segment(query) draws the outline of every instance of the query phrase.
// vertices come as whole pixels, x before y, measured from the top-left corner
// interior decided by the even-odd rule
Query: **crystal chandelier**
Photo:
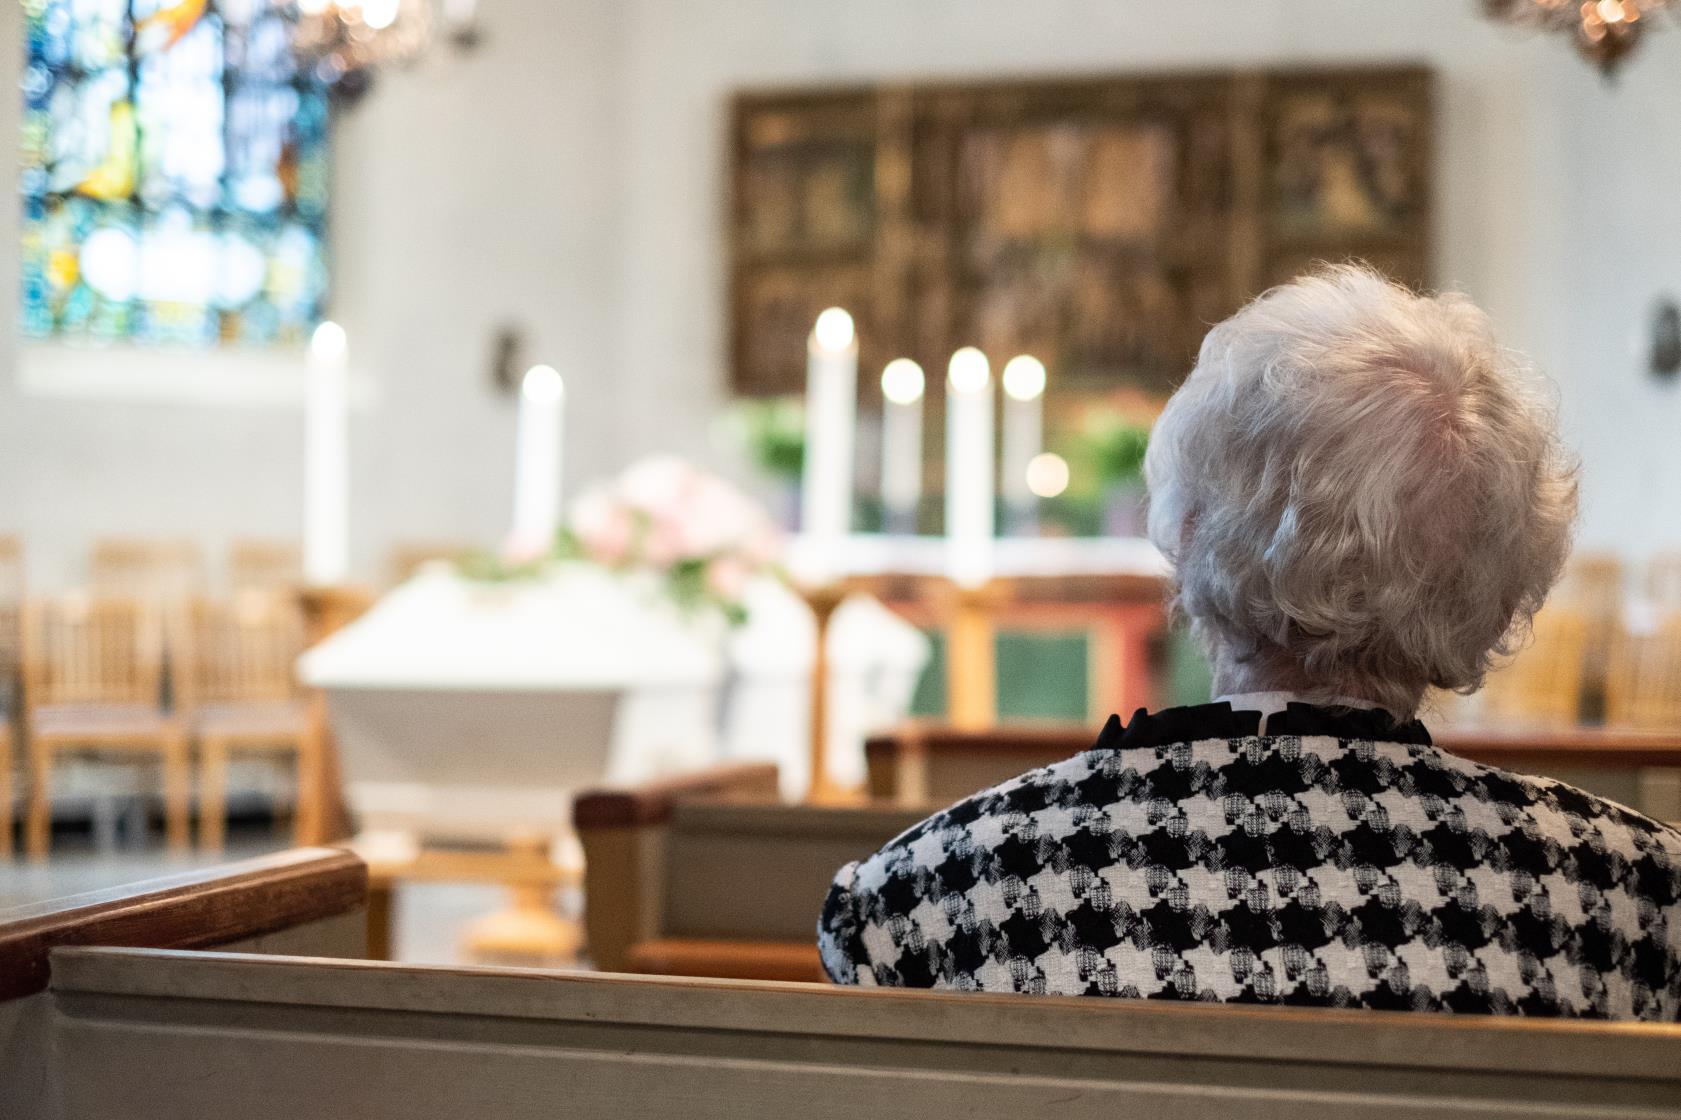
[[[1676,0],[1484,0],[1485,11],[1493,18],[1518,25],[1565,33],[1571,36],[1581,54],[1610,76],[1625,57],[1634,50],[1643,35],[1663,12],[1676,10]]]
[[[293,43],[298,54],[313,68],[315,76],[343,97],[353,98],[366,91],[375,67],[412,61],[427,48],[437,24],[443,25],[450,43],[463,51],[477,44],[473,0],[396,0],[297,0]]]

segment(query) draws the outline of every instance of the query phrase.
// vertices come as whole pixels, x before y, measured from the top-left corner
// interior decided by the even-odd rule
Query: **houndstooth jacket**
[[[1259,734],[1260,716],[1223,703],[1110,720],[1092,750],[975,795],[925,820],[835,878],[817,928],[824,967],[837,983],[966,990],[1601,1018],[1681,1020],[1681,832],[1561,783],[1479,765],[1442,752],[1417,721],[1397,725],[1383,712],[1341,712],[1293,703]]]

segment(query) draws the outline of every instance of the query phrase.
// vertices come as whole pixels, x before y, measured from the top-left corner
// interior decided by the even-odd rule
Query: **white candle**
[[[888,364],[882,372],[881,386],[884,399],[882,442],[882,499],[885,529],[890,532],[914,534],[921,495],[923,402],[925,387],[925,374],[917,363],[907,358],[898,358]]]
[[[854,448],[858,349],[853,320],[842,308],[828,308],[818,318],[808,342],[808,376],[805,409],[806,438],[802,483],[801,530],[806,539],[807,560],[802,576],[815,583],[826,582],[841,572],[836,559],[841,540],[850,532],[853,501]]]
[[[1002,439],[1002,494],[1010,528],[1018,533],[1032,533],[1036,520],[1036,497],[1029,483],[1029,464],[1043,451],[1043,399],[1046,383],[1046,371],[1042,362],[1029,355],[1020,355],[1007,363],[1001,376],[1005,396]]]
[[[949,572],[954,581],[966,586],[981,586],[991,577],[994,530],[995,470],[993,393],[988,360],[979,350],[968,346],[953,353],[948,370],[946,477],[946,526]]]
[[[341,584],[348,576],[348,352],[346,332],[336,322],[324,321],[316,329],[309,345],[305,390],[304,574],[307,582],[315,587]]]
[[[564,384],[560,374],[548,365],[537,365],[528,370],[522,379],[516,437],[516,459],[512,538],[521,553],[539,554],[552,546],[560,521],[561,499]]]

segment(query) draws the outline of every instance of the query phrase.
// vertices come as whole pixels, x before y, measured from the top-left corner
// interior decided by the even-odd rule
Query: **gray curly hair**
[[[1487,316],[1462,295],[1416,295],[1362,266],[1331,266],[1265,293],[1208,333],[1193,371],[1169,402],[1152,435],[1146,462],[1149,536],[1174,564],[1176,603],[1217,662],[1321,700],[1344,696],[1369,698],[1400,718],[1414,713],[1428,685],[1470,693],[1479,687],[1492,661],[1520,644],[1567,557],[1577,505],[1577,464],[1560,445],[1553,408],[1523,361],[1497,344]]]

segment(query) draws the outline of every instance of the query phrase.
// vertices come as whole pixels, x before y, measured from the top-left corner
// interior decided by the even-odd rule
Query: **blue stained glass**
[[[290,0],[22,0],[26,32],[22,133],[21,327],[29,337],[210,346],[220,344],[287,345],[303,342],[320,318],[327,288],[325,229],[329,172],[327,91],[292,54]]]

